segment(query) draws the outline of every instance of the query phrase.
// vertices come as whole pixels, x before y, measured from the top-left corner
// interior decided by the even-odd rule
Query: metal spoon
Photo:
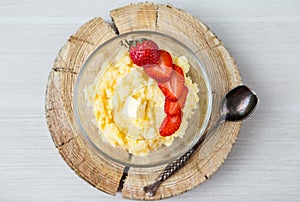
[[[222,102],[220,111],[221,115],[219,119],[213,127],[205,134],[204,134],[192,148],[192,149],[176,160],[167,165],[167,166],[164,170],[158,177],[154,183],[144,187],[145,194],[150,197],[154,195],[159,185],[173,174],[179,169],[185,165],[185,164],[201,144],[207,136],[209,136],[225,121],[230,121],[232,122],[241,121],[249,117],[253,113],[256,106],[258,102],[258,98],[255,93],[248,87],[244,85],[241,85],[236,87],[227,93]]]

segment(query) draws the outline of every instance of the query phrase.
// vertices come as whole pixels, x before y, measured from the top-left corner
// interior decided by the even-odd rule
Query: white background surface
[[[300,201],[300,195],[300,87],[300,1],[274,1],[268,0],[246,1],[197,0],[171,1],[153,1],[160,3],[168,2],[174,6],[185,10],[205,22],[221,39],[237,62],[244,82],[255,89],[260,98],[260,103],[255,115],[245,122],[231,154],[217,173],[204,183],[191,191],[166,201],[203,201],[207,202],[226,201]],[[47,78],[58,51],[68,38],[72,34],[85,22],[96,16],[100,16],[110,21],[109,10],[128,4],[128,1],[99,1],[51,0],[46,1],[36,0],[22,0],[8,1],[0,0],[0,158],[0,201],[104,201],[109,202],[122,200],[120,194],[116,197],[108,195],[94,188],[76,175],[61,158],[50,137],[44,115],[44,103]]]

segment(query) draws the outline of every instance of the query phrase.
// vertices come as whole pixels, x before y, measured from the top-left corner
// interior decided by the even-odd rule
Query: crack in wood
[[[126,166],[124,169],[122,176],[120,179],[119,184],[119,186],[117,190],[118,192],[122,192],[122,190],[124,186],[124,184],[128,175],[128,172],[130,168],[129,166]]]
[[[54,107],[50,107],[52,108],[47,108],[45,109],[47,113],[48,112],[51,111],[55,109]]]
[[[58,149],[61,150],[61,146],[62,147],[66,144],[67,144],[73,140],[76,136],[75,136],[73,137],[72,137],[68,140],[64,142],[62,142],[59,146],[58,144]]]
[[[72,69],[61,67],[53,67],[53,71],[55,72],[68,73],[69,73],[77,75],[79,73],[77,72]]]
[[[160,6],[156,5],[156,16],[155,25],[155,29],[157,29],[158,19],[159,11],[159,7]]]
[[[119,35],[120,34],[118,29],[112,16],[111,17],[112,22],[110,23],[107,22],[113,30],[116,35]]]
[[[123,186],[124,188],[124,184],[127,178],[130,167],[131,166],[125,166],[125,168],[124,168],[122,177],[121,177],[119,182],[119,186],[117,190],[121,192],[122,192]],[[130,162],[133,156],[134,155],[130,154],[129,155],[127,160]]]
[[[173,6],[171,4],[167,4],[166,7],[170,9],[173,9]],[[178,10],[179,10],[181,9],[175,8]]]
[[[73,36],[69,36],[71,37],[67,40],[71,43],[74,42],[78,41],[76,42],[80,42],[88,44],[94,46],[95,44],[85,39],[82,39],[78,37],[71,35]]]
[[[52,116],[48,113],[54,110],[53,106],[52,108],[47,108],[49,109],[45,108],[45,115],[46,119],[48,119]]]

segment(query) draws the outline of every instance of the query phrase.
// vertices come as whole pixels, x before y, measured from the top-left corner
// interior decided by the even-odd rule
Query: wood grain
[[[204,183],[182,195],[163,201],[182,201],[187,200],[191,202],[202,201],[210,202],[221,201],[256,201],[260,202],[275,201],[297,201],[300,197],[300,148],[299,105],[294,101],[300,99],[299,86],[300,64],[299,51],[300,37],[300,5],[298,0],[275,1],[270,4],[269,0],[239,1],[195,1],[153,0],[157,3],[169,3],[190,13],[207,24],[214,33],[225,43],[226,47],[237,62],[244,82],[252,87],[260,97],[260,103],[254,115],[243,124],[239,136],[233,149],[221,168]],[[118,193],[116,197],[104,193],[88,184],[74,173],[61,157],[51,139],[45,119],[45,88],[51,67],[58,51],[70,36],[83,24],[96,16],[102,16],[106,21],[110,21],[109,10],[127,5],[128,1],[121,0],[111,1],[82,1],[56,0],[44,2],[34,0],[16,1],[2,1],[0,8],[0,59],[1,63],[0,86],[0,143],[0,201],[30,201],[35,202],[46,201],[103,201],[107,202],[124,201]],[[133,0],[130,2],[140,2],[140,0]]]
[[[46,112],[48,125],[53,139],[63,158],[77,174],[102,191],[115,195],[125,168],[115,163],[108,161],[103,157],[93,151],[81,133],[74,119],[73,104],[73,91],[78,72],[86,59],[98,45],[115,35],[111,27],[100,18],[95,18],[87,23],[78,30],[76,34],[72,35],[59,53],[49,77],[46,99]],[[153,30],[171,35],[181,41],[186,41],[197,56],[202,59],[211,81],[212,89],[214,94],[210,126],[219,118],[219,105],[224,94],[233,87],[242,83],[236,64],[221,42],[205,25],[186,12],[175,8],[169,5],[157,5],[150,3],[140,3],[126,6],[110,11],[117,33],[124,33],[136,30]],[[241,126],[238,122],[224,125],[214,137],[215,141],[209,139],[204,142],[201,148],[187,164],[173,176],[160,186],[155,196],[147,197],[141,188],[153,182],[158,174],[162,170],[162,166],[149,169],[129,168],[122,190],[122,194],[124,198],[143,200],[163,199],[183,193],[193,188],[210,177],[222,164],[231,150]]]

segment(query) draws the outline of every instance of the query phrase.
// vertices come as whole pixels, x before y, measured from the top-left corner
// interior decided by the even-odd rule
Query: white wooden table
[[[300,0],[275,1],[262,0],[252,1],[192,0],[178,1],[153,1],[157,3],[169,3],[176,7],[184,9],[203,21],[219,36],[237,62],[244,82],[255,89],[261,100],[255,115],[244,123],[238,139],[229,157],[215,175],[195,189],[166,201],[180,201],[184,200],[212,202],[219,201],[300,201],[300,87]],[[23,0],[8,1],[0,0],[0,7],[0,164],[0,201],[104,201],[109,202],[122,200],[120,195],[115,197],[105,194],[91,186],[75,174],[61,158],[50,137],[44,115],[44,97],[47,79],[55,57],[58,51],[70,35],[74,33],[83,23],[96,16],[100,16],[109,21],[109,10],[128,4],[126,0],[106,1],[91,1],[57,0],[45,1],[33,0],[21,1]]]

